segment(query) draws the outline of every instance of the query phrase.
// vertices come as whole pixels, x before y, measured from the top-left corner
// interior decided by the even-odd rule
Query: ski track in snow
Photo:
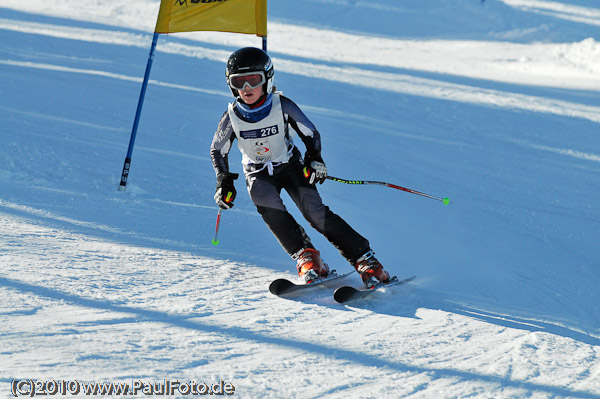
[[[511,6],[518,7],[528,11],[539,12],[537,13],[553,16],[567,20],[593,25],[600,25],[600,10],[592,8],[566,4],[560,2],[550,1],[528,0],[500,0],[503,2]]]
[[[266,287],[275,277],[293,278],[293,265],[283,256],[239,186],[236,207],[223,215],[220,247],[210,246],[217,209],[212,201],[214,178],[208,155],[209,136],[198,138],[198,131],[212,131],[230,95],[222,83],[222,66],[233,48],[258,43],[255,37],[213,33],[175,35],[159,40],[157,59],[168,68],[202,67],[207,76],[220,76],[218,85],[166,73],[156,66],[136,148],[132,179],[125,194],[116,191],[136,95],[142,78],[127,56],[147,51],[159,0],[145,0],[130,4],[98,0],[29,1],[3,0],[0,17],[0,123],[0,397],[9,397],[13,378],[159,382],[167,379],[213,383],[223,380],[234,385],[239,398],[600,398],[600,324],[597,263],[599,142],[600,38],[588,37],[562,43],[491,41],[474,36],[463,39],[407,39],[379,35],[375,23],[370,36],[334,28],[357,10],[412,16],[436,16],[440,8],[390,1],[307,0],[305,7],[331,15],[332,28],[269,21],[269,38],[278,78],[322,129],[329,167],[362,177],[377,176],[418,188],[450,191],[455,204],[446,208],[406,194],[330,184],[320,191],[334,207],[375,238],[379,257],[403,261],[386,263],[392,272],[418,274],[416,281],[346,307],[334,303],[329,289],[287,299],[271,296]],[[505,36],[543,31],[549,19],[589,26],[600,25],[598,7],[541,0],[486,0],[490,12],[519,10],[524,28],[511,24],[501,29]],[[448,7],[478,12],[479,1],[455,0]],[[318,240],[321,249],[341,273],[349,268]],[[385,153],[365,144],[364,131],[387,148]],[[347,282],[359,285],[355,274]]]

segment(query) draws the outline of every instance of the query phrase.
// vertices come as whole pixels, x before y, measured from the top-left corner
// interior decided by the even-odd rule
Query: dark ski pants
[[[323,202],[315,186],[310,184],[301,174],[301,163],[279,165],[271,176],[266,170],[246,176],[246,181],[249,194],[258,211],[285,251],[291,256],[306,247],[313,247],[311,242],[304,230],[287,210],[280,196],[281,190],[285,189],[304,217],[312,227],[325,236],[351,264],[370,249],[368,240],[359,234],[339,216],[331,211]]]

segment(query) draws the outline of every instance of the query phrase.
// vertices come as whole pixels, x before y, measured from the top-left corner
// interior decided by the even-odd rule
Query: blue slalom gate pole
[[[155,32],[153,38],[143,81],[136,112],[132,130],[130,138],[129,145],[123,168],[119,188],[118,186],[119,191],[125,191],[131,164],[131,159],[136,136],[144,100],[146,90],[156,47],[159,33]]]

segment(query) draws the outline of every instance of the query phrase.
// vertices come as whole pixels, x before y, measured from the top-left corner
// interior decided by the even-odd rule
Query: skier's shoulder
[[[222,115],[219,121],[216,133],[223,132],[227,131],[231,129],[231,121],[229,112],[228,108]]]
[[[228,109],[224,111],[220,119],[220,121],[222,121],[228,119],[229,119],[229,109]]]
[[[286,107],[287,108],[299,108],[297,104],[292,100],[288,97],[284,96],[282,92],[275,92],[279,97],[281,104],[281,105],[285,112]]]
[[[287,97],[279,93],[280,102],[283,114],[288,116],[297,121],[303,119],[307,119],[303,112],[300,108],[294,101]]]

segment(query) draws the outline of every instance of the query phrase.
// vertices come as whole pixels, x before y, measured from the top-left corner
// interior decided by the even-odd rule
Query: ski
[[[306,284],[297,284],[287,279],[282,278],[274,280],[269,286],[269,291],[273,294],[279,296],[290,294],[296,292],[308,290],[322,285],[326,283],[346,277],[355,272],[353,271],[343,274],[339,274],[334,270],[332,270],[327,277],[318,279]]]
[[[336,289],[334,293],[334,300],[339,303],[343,303],[360,298],[366,297],[370,294],[383,288],[404,284],[413,280],[417,277],[415,276],[402,280],[399,280],[395,275],[388,284],[379,283],[372,287],[368,288],[359,289],[349,286],[343,286]]]

